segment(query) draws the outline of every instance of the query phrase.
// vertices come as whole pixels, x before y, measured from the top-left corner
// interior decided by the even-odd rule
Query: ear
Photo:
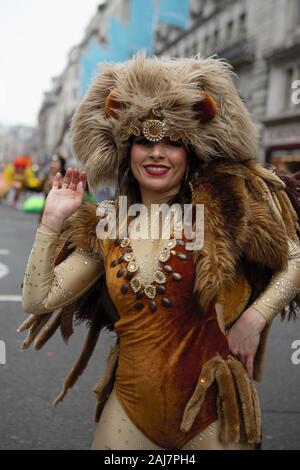
[[[122,104],[117,100],[116,96],[116,92],[113,88],[108,95],[105,102],[105,106],[104,110],[107,117],[111,117],[117,119],[118,115],[117,111],[122,109]]]
[[[214,99],[205,91],[200,91],[200,94],[198,102],[196,102],[193,106],[193,110],[195,113],[195,119],[199,120],[201,123],[210,121],[211,120],[215,117],[217,108],[217,105]]]

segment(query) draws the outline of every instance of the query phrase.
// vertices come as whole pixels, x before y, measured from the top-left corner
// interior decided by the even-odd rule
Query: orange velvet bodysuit
[[[220,329],[215,309],[215,302],[204,312],[199,311],[193,293],[195,270],[192,258],[192,252],[186,251],[183,245],[177,243],[172,255],[166,263],[161,263],[167,279],[163,286],[158,287],[159,291],[152,301],[144,295],[135,294],[130,285],[131,274],[127,270],[127,262],[123,259],[127,249],[115,243],[108,250],[105,262],[107,284],[110,295],[119,313],[120,318],[114,325],[120,341],[120,353],[115,383],[115,392],[127,415],[144,434],[160,446],[171,449],[182,448],[190,439],[217,419],[217,387],[215,383],[209,388],[200,411],[190,431],[186,433],[179,430],[185,407],[194,391],[203,364],[218,353],[225,359],[229,352],[227,339]]]

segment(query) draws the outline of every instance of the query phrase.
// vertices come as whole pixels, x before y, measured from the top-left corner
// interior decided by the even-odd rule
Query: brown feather
[[[69,372],[64,382],[62,390],[52,404],[55,406],[64,399],[69,389],[73,387],[76,382],[85,369],[93,352],[95,348],[100,334],[100,330],[95,328],[90,328],[83,348],[81,353],[78,359],[75,364]]]

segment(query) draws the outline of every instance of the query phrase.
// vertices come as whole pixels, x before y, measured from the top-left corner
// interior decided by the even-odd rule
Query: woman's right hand
[[[84,171],[80,171],[69,167],[63,180],[60,173],[57,173],[53,181],[52,187],[47,197],[43,215],[42,222],[56,232],[60,232],[64,221],[69,217],[81,206],[86,185],[86,175]]]

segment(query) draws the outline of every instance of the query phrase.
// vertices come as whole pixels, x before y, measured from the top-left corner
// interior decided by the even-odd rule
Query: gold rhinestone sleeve
[[[266,289],[263,292],[250,306],[262,314],[268,323],[271,323],[275,316],[283,310],[300,292],[300,245],[289,239],[289,260],[287,269],[284,271],[275,273]]]
[[[59,234],[46,232],[39,228],[37,232],[34,244],[30,254],[24,278],[22,295],[23,307],[24,311],[31,314],[41,314],[53,311],[66,305],[74,301],[86,292],[99,278],[104,272],[104,267],[102,259],[83,250],[77,249],[67,257],[67,259],[57,266],[54,266],[55,258],[55,254],[59,239]]]

